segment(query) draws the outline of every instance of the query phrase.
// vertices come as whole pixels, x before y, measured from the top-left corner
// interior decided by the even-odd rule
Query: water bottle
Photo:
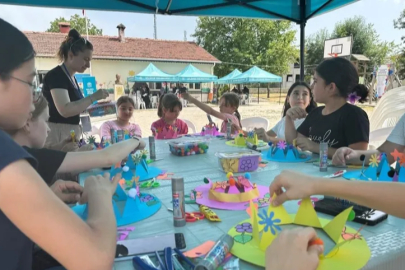
[[[115,129],[111,128],[113,129],[110,129],[111,144],[114,144],[116,142],[115,139]]]
[[[149,148],[150,158],[151,160],[155,160],[156,159],[155,144],[155,138],[152,136],[150,136],[149,139]]]
[[[223,234],[217,241],[214,245],[212,249],[209,251],[202,261],[201,261],[195,266],[194,270],[216,270],[223,262],[226,256],[232,248],[234,241],[234,240],[230,235],[226,234]]]
[[[319,159],[319,167],[321,172],[326,172],[328,169],[328,143],[321,142],[320,144]]]
[[[229,118],[227,121],[227,140],[232,140],[232,122]]]
[[[124,134],[123,130],[117,130],[117,142],[120,142],[124,140]]]
[[[184,187],[184,179],[182,178],[172,178],[171,183],[172,181],[172,191],[173,213],[173,222],[175,227],[182,227],[186,225],[185,212],[185,208]]]

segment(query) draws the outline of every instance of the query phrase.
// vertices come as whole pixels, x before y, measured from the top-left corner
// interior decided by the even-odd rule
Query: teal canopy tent
[[[154,65],[151,62],[145,69],[135,76],[131,77],[128,77],[127,80],[129,82],[176,82],[178,81],[176,77],[174,75],[168,74],[164,72],[159,69]]]
[[[234,70],[230,73],[227,75],[221,78],[216,81],[217,84],[227,84],[231,83],[228,81],[230,80],[243,73],[241,72],[237,69]]]
[[[229,80],[228,79],[229,83],[238,84],[262,83],[273,83],[277,82],[281,83],[282,82],[282,78],[281,77],[268,72],[255,66],[254,66],[247,71]],[[259,101],[259,90],[260,84],[258,87],[258,103]]]
[[[207,16],[228,17],[254,18],[267,19],[282,19],[292,21],[300,25],[300,71],[301,79],[304,78],[304,65],[305,27],[306,23],[310,18],[355,2],[360,0],[257,0],[207,0],[203,1],[199,0],[159,0],[155,1],[149,0],[64,0],[0,0],[0,4],[52,7],[75,9],[102,10],[129,12],[149,13],[167,15]]]
[[[197,83],[212,82],[218,80],[217,76],[212,75],[204,72],[200,70],[193,66],[193,65],[190,64],[180,72],[173,76],[177,77],[176,78],[178,82],[191,83]]]

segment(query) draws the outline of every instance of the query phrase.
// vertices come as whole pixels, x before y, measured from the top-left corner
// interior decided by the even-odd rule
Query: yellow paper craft
[[[345,225],[349,215],[352,210],[353,207],[350,207],[342,212],[338,215],[331,221],[325,226],[322,228],[335,243],[338,243],[340,236],[341,238],[342,229]]]
[[[316,228],[322,228],[322,227],[318,218],[315,210],[309,197],[301,201],[301,206],[298,211],[295,218],[294,223],[299,225],[308,226]]]
[[[256,265],[265,267],[265,250],[277,236],[282,229],[282,225],[293,224],[316,227],[321,229],[337,244],[325,255],[320,257],[320,262],[317,270],[356,270],[365,266],[371,255],[370,251],[365,240],[360,236],[359,232],[345,225],[348,216],[353,208],[348,208],[337,216],[332,220],[318,218],[309,198],[303,200],[296,215],[292,214],[288,214],[283,206],[274,207],[271,204],[267,210],[257,210],[253,202],[250,202],[250,209],[246,211],[250,214],[250,219],[244,220],[228,231],[228,234],[234,238],[234,244],[231,253],[241,259]]]

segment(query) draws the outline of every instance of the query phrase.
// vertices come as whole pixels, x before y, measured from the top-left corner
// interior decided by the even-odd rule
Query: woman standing
[[[142,98],[145,103],[147,109],[150,108],[150,99],[149,94],[150,96],[150,90],[147,84],[145,84],[145,85],[142,89]]]
[[[84,98],[82,93],[74,76],[75,73],[83,73],[86,69],[90,67],[90,62],[92,58],[93,47],[91,43],[85,39],[73,28],[66,38],[61,44],[57,55],[62,64],[49,71],[44,78],[43,89],[43,93],[49,104],[49,111],[50,115],[49,122],[49,126],[51,130],[47,139],[45,147],[58,150],[61,146],[61,142],[69,138],[72,130],[74,130],[76,137],[77,141],[83,131],[80,125],[80,113],[84,111],[95,101],[109,97],[107,90],[99,90],[91,95]]]

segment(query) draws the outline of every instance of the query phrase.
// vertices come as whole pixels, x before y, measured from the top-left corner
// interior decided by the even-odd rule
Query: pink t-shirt
[[[177,138],[177,135],[183,135],[188,134],[188,128],[187,124],[183,121],[179,119],[178,118],[174,124],[174,125],[167,125],[163,118],[160,119],[152,123],[151,128],[153,135],[158,139],[168,139]]]
[[[111,135],[110,131],[111,129],[129,131],[129,134],[131,137],[134,136],[142,137],[142,133],[140,128],[139,125],[138,125],[134,123],[130,123],[125,127],[118,126],[118,125],[115,120],[113,121],[107,121],[103,123],[100,129],[100,134],[101,138],[105,137],[110,139]]]
[[[232,126],[232,129],[233,133],[238,133],[241,128],[240,127],[239,121],[237,117],[234,115],[228,114],[224,114],[227,118],[231,120],[233,124],[237,125],[239,130],[235,130]],[[223,121],[221,127],[221,133],[227,134],[227,121]]]

